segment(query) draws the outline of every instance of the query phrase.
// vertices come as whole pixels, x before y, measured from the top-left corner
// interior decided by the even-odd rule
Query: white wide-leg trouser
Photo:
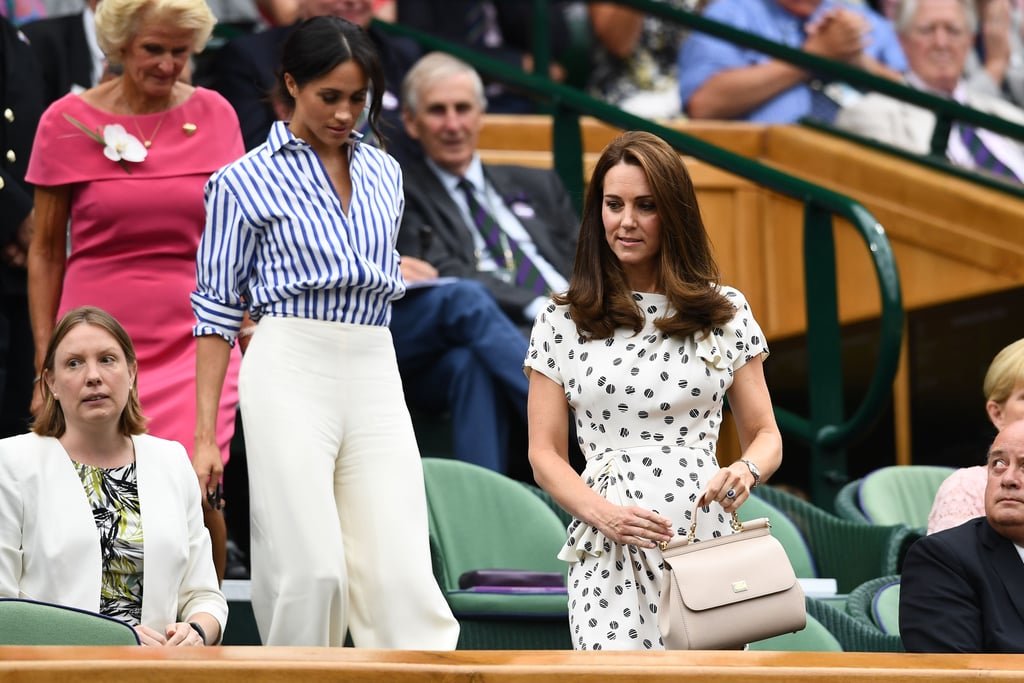
[[[397,367],[390,331],[385,327],[352,325],[299,318],[263,317],[243,359],[239,384],[250,484],[253,609],[263,644],[291,646],[342,646],[348,629],[356,647],[431,650],[455,649],[460,630],[432,574],[422,466]]]

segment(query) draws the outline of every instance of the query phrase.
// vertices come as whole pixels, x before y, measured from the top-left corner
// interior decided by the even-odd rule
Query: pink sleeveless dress
[[[194,321],[189,297],[195,287],[196,253],[205,222],[203,188],[212,172],[243,155],[244,149],[236,113],[219,94],[198,87],[186,102],[166,112],[133,117],[108,113],[94,108],[72,93],[50,105],[40,121],[26,179],[39,186],[72,185],[69,252],[58,316],[80,305],[96,305],[114,315],[130,334],[138,354],[140,399],[150,434],[182,443],[191,455],[195,425],[195,341],[191,332]],[[117,122],[138,139],[153,138],[146,160],[122,166],[104,156],[103,146],[64,118],[66,113],[92,130]],[[240,358],[237,348],[232,355],[218,414],[218,438],[223,461],[227,461],[237,405],[237,375]]]

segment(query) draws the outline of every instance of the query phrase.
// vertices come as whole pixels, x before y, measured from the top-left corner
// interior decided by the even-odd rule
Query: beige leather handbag
[[[748,643],[785,633],[799,631],[807,625],[804,595],[783,547],[771,534],[768,517],[740,523],[734,511],[732,518],[733,534],[706,541],[694,542],[698,509],[694,509],[689,535],[660,545],[665,561],[664,584],[659,607],[659,626],[665,648],[699,650],[742,649]]]

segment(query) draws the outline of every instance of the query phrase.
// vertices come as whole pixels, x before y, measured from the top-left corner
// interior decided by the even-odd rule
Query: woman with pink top
[[[986,397],[986,411],[996,430],[1001,430],[1007,424],[1024,418],[1024,339],[1020,339],[1003,348],[995,357],[988,368],[983,383],[983,390]],[[988,473],[984,464],[957,470],[944,481],[937,492],[928,521],[927,533],[930,534],[960,525],[970,519],[984,515],[984,492]]]

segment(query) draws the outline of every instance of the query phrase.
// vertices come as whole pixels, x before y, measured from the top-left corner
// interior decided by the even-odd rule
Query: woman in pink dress
[[[203,48],[216,20],[203,0],[103,0],[96,12],[97,40],[113,66],[123,66],[123,74],[79,95],[69,94],[52,104],[40,121],[26,178],[36,186],[36,224],[29,260],[29,296],[38,375],[55,322],[65,311],[83,305],[101,306],[122,322],[138,348],[140,398],[151,435],[181,442],[192,452],[196,410],[194,321],[189,296],[195,285],[195,256],[205,220],[203,186],[213,171],[244,154],[237,116],[219,94],[181,82],[179,78],[192,54]],[[219,409],[221,462],[192,464],[219,479],[226,461],[235,418],[238,356],[236,351]],[[220,511],[206,510],[219,572],[222,577],[226,532]],[[32,404],[37,408],[40,398],[37,391]]]

